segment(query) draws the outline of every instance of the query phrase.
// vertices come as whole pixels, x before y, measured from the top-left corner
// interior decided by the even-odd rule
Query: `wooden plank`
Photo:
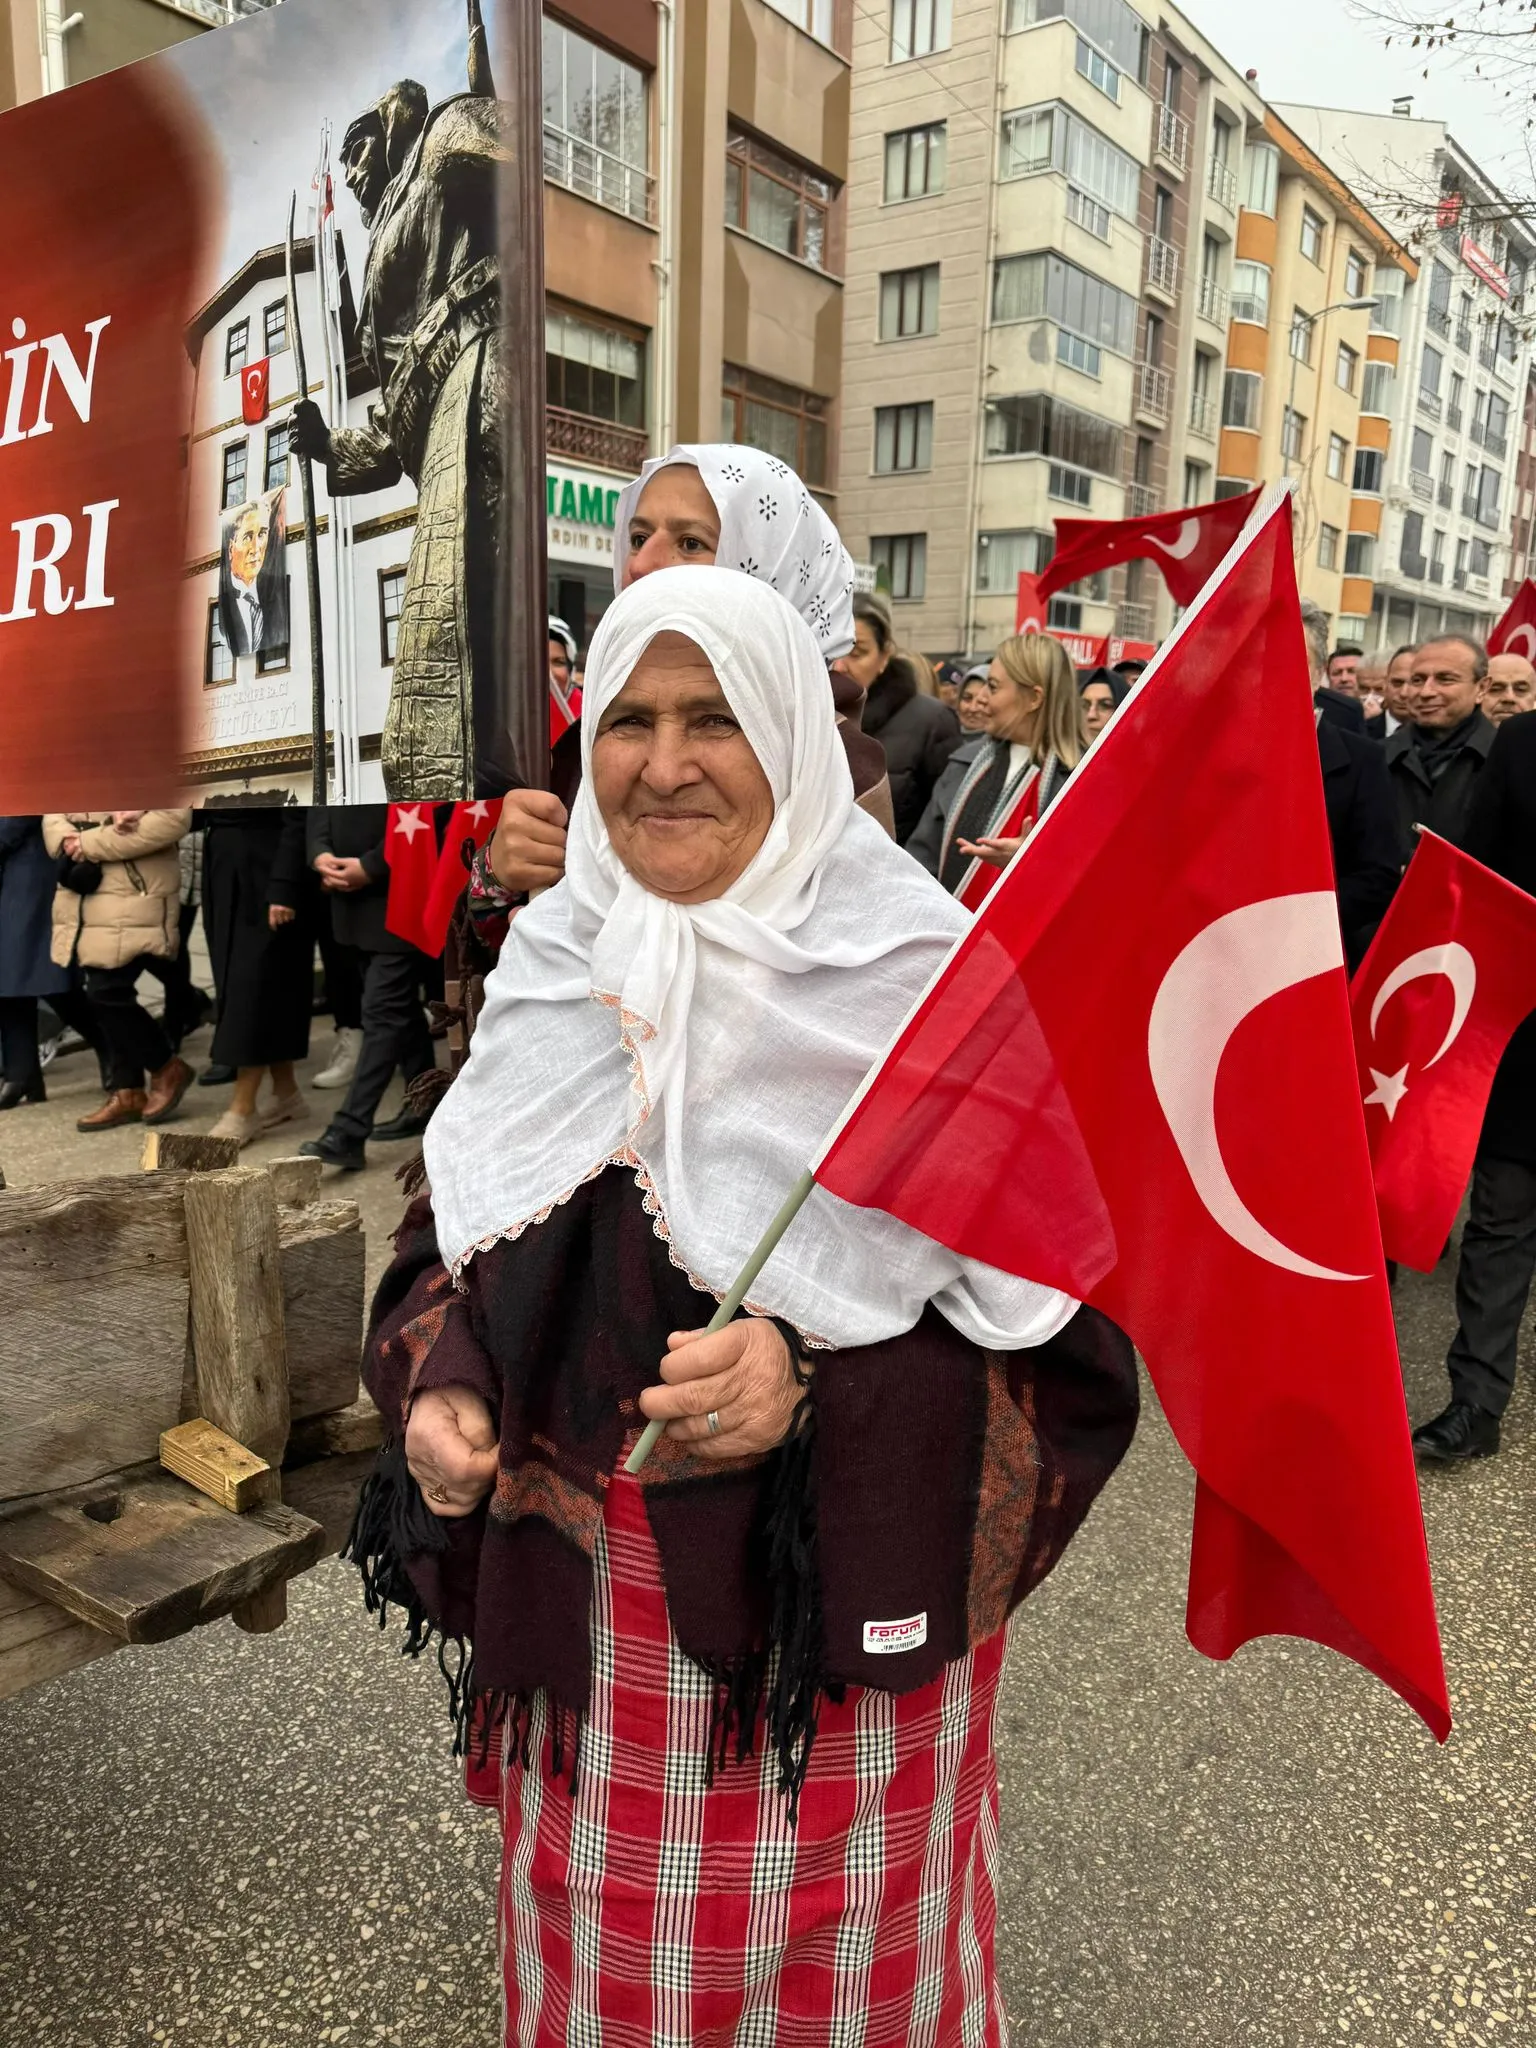
[[[200,1416],[161,1434],[159,1460],[164,1467],[231,1512],[242,1513],[271,1497],[275,1491],[271,1465]]]
[[[196,1362],[199,1414],[275,1467],[280,1467],[289,1429],[289,1402],[277,1204],[271,1181],[263,1168],[249,1167],[192,1176],[183,1183],[190,1272],[192,1329]]]
[[[157,1457],[160,1432],[180,1420],[189,1295],[189,1270],[181,1179],[133,1174],[5,1190],[0,1200],[0,1500],[63,1487]]]
[[[0,1522],[0,1574],[26,1589],[49,1598],[72,1615],[125,1642],[161,1642],[233,1610],[241,1602],[314,1563],[322,1549],[324,1528],[289,1507],[269,1501],[242,1515],[231,1514],[168,1474],[128,1483],[95,1505],[45,1507]]]
[[[114,1637],[76,1619],[51,1601],[0,1580],[0,1701],[122,1647]]]
[[[141,1161],[142,1171],[184,1171],[198,1173],[230,1169],[238,1165],[241,1147],[238,1139],[159,1128],[146,1131]]]
[[[338,1552],[350,1529],[359,1492],[374,1468],[375,1456],[371,1450],[325,1458],[284,1474],[284,1485],[289,1505],[324,1528],[323,1557]]]
[[[336,1200],[280,1213],[279,1230],[291,1417],[300,1419],[349,1405],[357,1395],[366,1305],[366,1247],[356,1203]]]
[[[272,1180],[280,1207],[304,1209],[320,1200],[324,1164],[319,1158],[305,1155],[295,1156],[266,1162],[266,1169]]]
[[[291,1429],[284,1465],[285,1473],[320,1460],[362,1452],[376,1453],[384,1441],[384,1419],[365,1392],[348,1407],[295,1421]]]

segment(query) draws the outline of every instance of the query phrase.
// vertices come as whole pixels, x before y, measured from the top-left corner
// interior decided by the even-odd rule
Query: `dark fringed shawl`
[[[770,1455],[721,1465],[665,1437],[640,1476],[679,1647],[716,1681],[711,1758],[748,1755],[762,1724],[792,1807],[812,1752],[819,1701],[853,1684],[911,1691],[991,1634],[1056,1561],[1130,1442],[1137,1413],[1137,1376],[1128,1340],[1099,1314],[1083,1308],[1055,1340],[1026,1352],[990,1355],[969,1343],[930,1307],[912,1332],[878,1345],[814,1354],[789,1439]],[[671,1260],[629,1171],[612,1166],[519,1238],[477,1253],[458,1293],[439,1260],[428,1200],[411,1205],[375,1302],[363,1377],[394,1435],[364,1493],[347,1551],[360,1566],[371,1611],[405,1610],[409,1655],[436,1644],[463,1742],[504,1714],[525,1747],[528,1704],[543,1688],[553,1711],[557,1771],[577,1757],[576,1735],[589,1697],[592,1553],[604,1495],[673,1329],[702,1327],[715,1306]],[[432,1517],[403,1464],[403,1421],[417,1392],[457,1383],[477,1389],[500,1421],[500,1475],[488,1503],[469,1518]],[[926,1642],[894,1656],[864,1649],[865,1623],[926,1615]]]

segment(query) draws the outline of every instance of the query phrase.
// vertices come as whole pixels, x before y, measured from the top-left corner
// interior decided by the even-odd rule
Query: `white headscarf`
[[[665,456],[649,459],[619,498],[615,520],[614,583],[621,592],[629,523],[646,485],[659,469],[681,463],[696,467],[720,515],[720,534],[714,565],[747,573],[785,596],[812,630],[825,662],[849,652],[854,643],[852,561],[834,525],[791,467],[762,451],[744,444],[675,445]]]
[[[537,1223],[610,1162],[634,1169],[675,1262],[718,1297],[729,1288],[770,1219],[969,918],[855,803],[822,661],[805,623],[765,585],[725,569],[664,569],[630,586],[603,618],[590,649],[582,722],[583,777],[570,823],[565,880],[517,915],[493,975],[468,1062],[430,1122],[425,1150],[442,1256],[456,1271],[471,1254]],[[770,784],[776,813],[749,869],[718,899],[685,907],[650,893],[618,861],[594,799],[590,760],[596,727],[653,637],[681,632],[706,654]],[[1061,1294],[959,1257],[880,1212],[852,1207],[817,1187],[763,1270],[751,1306],[789,1319],[807,1339],[849,1347],[909,1330],[930,1297],[966,1336],[997,1349],[1044,1341],[1076,1306]]]

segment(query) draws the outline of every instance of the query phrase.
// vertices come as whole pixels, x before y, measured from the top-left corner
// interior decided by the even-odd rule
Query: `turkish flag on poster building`
[[[1017,582],[1015,634],[1046,631],[1047,601],[1041,596],[1037,577],[1027,572],[1019,572]]]
[[[1117,1320],[1141,1349],[1174,1432],[1198,1472],[1187,1617],[1191,1642],[1217,1659],[1264,1633],[1292,1633],[1335,1648],[1383,1678],[1443,1737],[1449,1711],[1355,1064],[1332,866],[1294,572],[1289,497],[1279,496],[1152,663],[1019,855],[828,1145],[815,1177],[840,1198],[883,1209],[962,1254],[1067,1290]],[[1267,679],[1270,711],[1261,727],[1225,715],[1236,660]]]
[[[385,857],[390,867],[385,923],[387,931],[428,953],[441,952],[441,944],[432,947],[424,919],[438,860],[438,847],[433,807],[430,803],[390,804],[384,844]]]
[[[244,366],[241,371],[242,422],[247,425],[257,425],[265,421],[268,413],[270,366],[270,358],[264,357]]]
[[[499,816],[500,799],[458,803],[454,806],[419,921],[424,949],[434,956],[443,952],[455,905],[466,886],[472,857],[491,837]]]
[[[1419,1271],[1432,1271],[1445,1245],[1469,1176],[1493,1079],[1505,1047],[1524,1017],[1536,1009],[1536,900],[1441,838],[1425,831],[1421,836],[1405,878],[1350,988],[1357,1053],[1384,1248],[1387,1255]]]
[[[1209,504],[1116,521],[1059,518],[1055,522],[1056,550],[1037,580],[1042,599],[1092,573],[1134,559],[1152,559],[1158,565],[1174,601],[1188,606],[1232,547],[1262,495],[1258,488],[1248,493]]]
[[[1517,654],[1536,664],[1536,583],[1528,578],[1522,582],[1506,610],[1488,637],[1487,648],[1490,655],[1506,653]]]

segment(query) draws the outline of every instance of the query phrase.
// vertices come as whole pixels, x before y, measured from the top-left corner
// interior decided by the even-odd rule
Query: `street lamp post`
[[[1300,358],[1293,347],[1297,323],[1293,314],[1291,333],[1292,367],[1286,418],[1282,423],[1282,449],[1285,477],[1289,478],[1291,471],[1291,456],[1289,450],[1288,421],[1295,417],[1295,402],[1298,365]],[[1330,313],[1337,310],[1374,310],[1381,303],[1375,296],[1334,302],[1309,315],[1305,314],[1301,316],[1309,332]]]

